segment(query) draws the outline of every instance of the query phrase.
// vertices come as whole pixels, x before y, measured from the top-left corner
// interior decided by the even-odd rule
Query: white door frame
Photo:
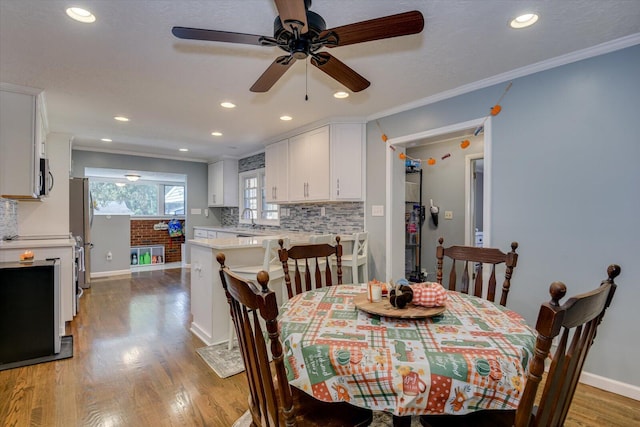
[[[473,175],[474,160],[483,159],[485,155],[482,153],[473,153],[465,156],[465,246],[475,246],[475,231],[473,228],[474,218],[475,192],[474,193],[474,198],[472,201],[472,188],[474,180]],[[483,215],[484,213],[484,207],[483,209]]]
[[[404,198],[404,183],[400,184],[394,180],[395,175],[394,171],[399,167],[404,168],[404,163],[397,160],[398,152],[388,148],[386,152],[386,202],[388,215],[386,216],[385,257],[385,273],[387,281],[395,278],[404,277],[404,268],[405,238],[404,233],[393,233],[394,224],[404,223],[404,203],[399,201]],[[491,246],[491,198],[492,168],[491,117],[476,119],[439,128],[424,131],[388,139],[388,144],[396,147],[402,151],[411,143],[421,139],[431,138],[446,134],[468,130],[472,133],[478,126],[484,125],[484,164],[485,168],[483,190],[484,195],[483,216],[484,246]],[[395,206],[401,206],[401,210]]]

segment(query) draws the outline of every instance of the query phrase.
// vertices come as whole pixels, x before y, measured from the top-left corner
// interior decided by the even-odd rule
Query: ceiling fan
[[[181,27],[173,27],[172,32],[177,38],[269,46],[276,46],[285,51],[287,55],[279,56],[249,89],[253,92],[267,92],[289,68],[297,60],[303,60],[310,56],[313,65],[354,92],[358,92],[368,88],[370,82],[331,54],[320,49],[324,47],[331,48],[376,40],[420,33],[424,27],[424,16],[417,10],[354,23],[326,30],[326,23],[321,16],[309,10],[312,0],[274,0],[279,16],[275,18],[273,37],[241,33]]]

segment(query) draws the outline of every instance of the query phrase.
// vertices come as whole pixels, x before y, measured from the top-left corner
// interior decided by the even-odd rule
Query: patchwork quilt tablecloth
[[[392,413],[399,416],[426,414],[463,414],[483,409],[516,409],[523,389],[528,362],[532,356],[535,340],[534,332],[517,313],[483,299],[455,292],[448,292],[447,310],[439,316],[416,320],[375,316],[357,309],[352,302],[354,296],[367,290],[365,285],[339,285],[300,294],[288,301],[280,311],[279,324],[285,352],[285,364],[290,384],[323,401],[346,401],[353,405]]]

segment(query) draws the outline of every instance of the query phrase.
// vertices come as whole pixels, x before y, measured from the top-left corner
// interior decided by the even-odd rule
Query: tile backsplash
[[[18,234],[18,230],[17,209],[18,204],[17,201],[8,199],[0,198],[0,238],[4,238],[6,236],[10,236]]]
[[[280,231],[281,230],[312,233],[350,234],[364,230],[364,202],[348,202],[326,203],[290,204],[280,205],[280,227],[274,227],[268,226],[260,227],[266,230]],[[243,172],[265,167],[265,157],[264,152],[239,160],[238,171]],[[238,224],[239,209],[234,207],[221,208],[221,217],[222,226],[229,227],[250,227]],[[288,215],[283,217],[283,209],[288,210]],[[322,208],[324,208],[324,216],[322,216]]]
[[[264,229],[282,230],[302,232],[342,234],[351,234],[364,229],[364,202],[341,202],[339,203],[321,203],[293,204],[281,205],[280,210],[281,216],[283,209],[289,209],[289,216],[281,217],[279,227],[273,227],[265,226]],[[239,213],[237,208],[222,208],[222,225],[226,227],[245,227],[238,224]],[[321,209],[325,208],[325,215],[321,216]]]

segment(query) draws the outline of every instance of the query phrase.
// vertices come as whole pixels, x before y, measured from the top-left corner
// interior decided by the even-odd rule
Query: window
[[[107,179],[98,179],[90,178],[90,189],[94,202],[97,214],[128,214],[132,216],[183,216],[185,212],[184,184],[147,182],[125,183]]]
[[[265,170],[263,168],[240,173],[239,178],[240,204],[239,215],[239,223],[246,224],[279,225],[279,220],[278,213],[280,207],[276,204],[267,203],[266,199],[265,180]]]

